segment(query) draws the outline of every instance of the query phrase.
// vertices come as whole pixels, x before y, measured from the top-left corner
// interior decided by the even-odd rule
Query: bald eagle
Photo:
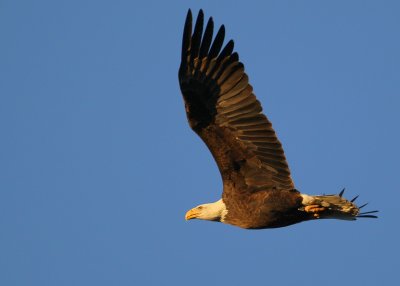
[[[282,147],[270,122],[262,112],[261,103],[256,99],[243,65],[239,60],[238,52],[234,52],[234,43],[231,39],[224,47],[225,27],[221,26],[213,41],[213,19],[209,18],[203,34],[204,14],[200,9],[192,34],[192,14],[189,8],[184,28],[181,61],[178,76],[187,116],[190,126],[207,145],[217,164],[223,181],[223,191],[222,198],[215,202],[200,205],[188,211],[185,216],[186,220],[199,219],[221,222],[248,229],[257,229],[283,227],[304,221],[327,218],[354,220],[359,217],[377,217],[370,214],[378,211],[360,213],[360,208],[354,202],[357,197],[350,201],[342,197],[343,191],[336,195],[307,195],[296,191]]]

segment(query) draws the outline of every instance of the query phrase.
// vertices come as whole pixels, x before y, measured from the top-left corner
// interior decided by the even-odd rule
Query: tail
[[[338,195],[322,195],[314,196],[302,194],[303,200],[302,202],[303,206],[300,210],[310,213],[315,218],[326,218],[346,220],[355,220],[358,218],[377,218],[377,216],[371,214],[379,212],[377,210],[365,212],[361,212],[361,209],[367,205],[358,206],[353,202],[359,197],[357,196],[350,201],[342,197],[344,192],[344,188]]]

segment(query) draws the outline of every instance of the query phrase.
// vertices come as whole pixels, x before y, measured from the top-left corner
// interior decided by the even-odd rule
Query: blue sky
[[[397,1],[143,1],[139,4],[132,1],[15,1],[1,0],[0,6],[0,285],[194,285],[303,285],[311,283],[358,285],[390,285],[397,278],[400,234],[398,221],[400,140],[399,130],[400,116],[400,5]],[[197,204],[218,200],[222,187],[217,168],[206,147],[188,126],[177,79],[183,25],[188,7],[197,15],[199,7],[204,9],[206,17],[213,16],[216,25],[225,24],[228,38],[233,38],[256,93],[283,144],[296,186],[302,193],[338,193],[345,186],[349,197],[360,194],[359,203],[370,202],[369,210],[380,209],[380,219],[348,222],[330,220],[304,223],[281,229],[250,231],[216,223],[183,220],[185,212]]]

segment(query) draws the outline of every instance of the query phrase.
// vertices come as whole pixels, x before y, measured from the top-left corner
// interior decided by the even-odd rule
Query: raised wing
[[[293,189],[294,186],[281,144],[277,138],[270,122],[262,112],[262,108],[252,91],[252,87],[248,82],[248,77],[244,71],[244,66],[239,60],[238,54],[233,52],[234,44],[231,39],[221,51],[225,35],[225,29],[222,25],[212,42],[214,21],[210,18],[203,33],[204,14],[202,10],[199,11],[193,34],[192,33],[192,15],[189,9],[187,16],[183,34],[182,57],[179,72],[179,82],[185,102],[185,108],[190,126],[204,141],[213,155],[216,161],[224,181],[235,180],[239,175],[250,189],[256,189],[260,188]]]

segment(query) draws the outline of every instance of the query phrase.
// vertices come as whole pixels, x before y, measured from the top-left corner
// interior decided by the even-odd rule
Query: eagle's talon
[[[304,210],[309,213],[316,213],[321,212],[325,210],[325,208],[319,205],[307,205],[309,206],[305,206]]]
[[[317,219],[320,218],[320,214],[327,209],[319,205],[309,205],[304,208],[305,212],[313,214],[313,217]]]

